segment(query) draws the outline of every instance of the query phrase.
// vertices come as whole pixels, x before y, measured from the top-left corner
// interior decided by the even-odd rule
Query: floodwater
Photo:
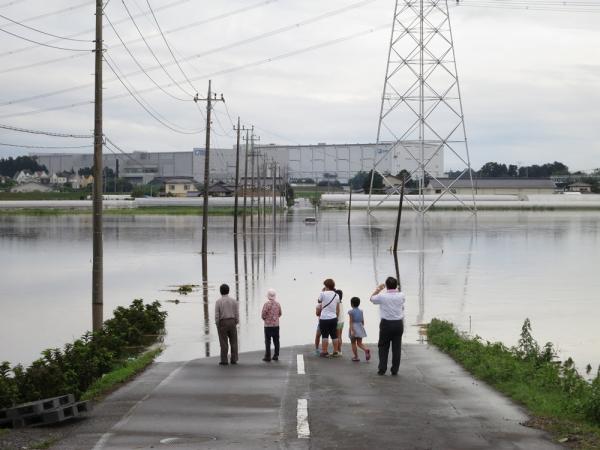
[[[283,308],[281,324],[282,346],[311,343],[317,323],[313,308],[324,278],[332,277],[343,291],[346,308],[352,295],[361,297],[369,343],[377,340],[378,310],[367,300],[375,285],[396,272],[395,260],[389,251],[394,239],[395,213],[379,210],[369,221],[365,211],[354,211],[350,228],[344,211],[321,211],[317,225],[306,225],[303,219],[314,212],[301,209],[280,217],[275,233],[268,219],[267,228],[238,238],[237,274],[231,218],[211,216],[209,236],[208,305],[199,289],[187,296],[172,292],[178,284],[201,284],[201,218],[186,216],[105,216],[104,253],[104,283],[105,319],[117,305],[127,305],[132,299],[159,300],[168,312],[166,350],[160,359],[166,361],[184,360],[219,354],[218,340],[212,317],[220,283],[227,282],[240,300],[240,351],[262,349],[263,334],[260,313],[267,288],[275,288]],[[524,318],[531,318],[534,336],[543,344],[548,341],[555,343],[562,357],[572,356],[581,370],[590,362],[595,368],[600,362],[600,334],[597,325],[600,314],[598,258],[600,254],[600,212],[480,212],[476,218],[465,212],[432,212],[427,215],[422,236],[417,215],[406,212],[402,220],[397,261],[402,287],[407,296],[405,341],[420,341],[417,325],[436,317],[450,320],[462,330],[492,341],[516,344]],[[60,347],[91,328],[91,216],[0,216],[0,360],[28,364],[46,347]]]

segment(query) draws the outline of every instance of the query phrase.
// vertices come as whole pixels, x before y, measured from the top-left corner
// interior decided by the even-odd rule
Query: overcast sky
[[[190,83],[205,97],[209,76],[216,92],[224,94],[231,117],[241,116],[243,125],[255,124],[262,143],[366,143],[375,141],[394,0],[204,0],[148,0]],[[589,170],[600,167],[600,106],[600,8],[584,13],[558,7],[558,11],[468,7],[478,0],[467,0],[463,7],[451,2],[451,16],[472,164],[476,170],[488,160],[521,165],[560,161],[574,170]],[[42,47],[0,32],[0,124],[65,133],[89,134],[93,128],[93,54]],[[124,1],[165,70],[148,70],[148,75],[171,95],[164,94],[140,71],[107,23],[103,34],[108,56],[136,91],[147,91],[140,95],[168,126],[184,132],[204,130],[203,117],[190,97],[195,93],[175,64],[156,27],[145,0]],[[204,132],[186,134],[172,131],[145,112],[105,65],[104,133],[125,150],[168,151],[204,147]],[[54,35],[93,40],[94,2],[87,0],[0,0],[0,14]],[[122,0],[110,0],[105,13],[143,68],[150,69],[157,65],[127,14]],[[0,130],[0,143],[55,146],[78,146],[90,144],[89,140],[46,137]],[[0,19],[1,29],[33,40],[71,49],[92,49],[93,42],[58,40]],[[234,143],[230,120],[223,104],[216,104],[212,146],[229,147]],[[0,157],[55,149],[19,151],[0,145]],[[260,39],[252,38],[284,27],[288,30]],[[61,94],[27,100],[22,99],[63,90]],[[314,21],[320,14],[338,12]],[[31,66],[52,59],[54,63]],[[171,77],[183,88],[171,85]],[[89,152],[91,148],[71,151]]]

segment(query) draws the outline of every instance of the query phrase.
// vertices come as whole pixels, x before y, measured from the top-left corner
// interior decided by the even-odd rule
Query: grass
[[[553,346],[549,343],[542,347],[531,337],[531,323],[526,319],[517,348],[508,348],[500,343],[483,342],[480,337],[471,338],[458,333],[450,323],[433,319],[427,330],[429,342],[433,344],[452,357],[477,378],[484,381],[528,409],[533,416],[527,425],[548,431],[560,442],[577,449],[600,449],[600,374],[590,383],[578,374],[570,358],[561,363],[557,361]]]
[[[82,396],[80,400],[96,400],[102,398],[146,369],[162,351],[161,347],[146,352],[134,358],[128,360],[100,378],[92,384]]]
[[[91,193],[80,191],[78,192],[34,192],[22,193],[0,192],[0,200],[14,200],[12,201],[21,200],[78,200],[85,197]]]

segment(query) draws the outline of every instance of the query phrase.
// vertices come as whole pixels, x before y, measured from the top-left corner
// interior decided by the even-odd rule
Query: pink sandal
[[[371,357],[371,353],[369,349],[368,348],[365,352],[366,356],[366,361],[369,361]]]

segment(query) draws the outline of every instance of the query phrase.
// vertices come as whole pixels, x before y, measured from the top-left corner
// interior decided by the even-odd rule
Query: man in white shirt
[[[398,290],[398,281],[392,277],[388,277],[384,284],[379,285],[375,290],[370,299],[372,303],[380,306],[380,313],[381,317],[379,339],[378,343],[379,357],[378,375],[384,375],[387,370],[388,357],[390,346],[392,347],[392,356],[391,375],[397,375],[399,369],[401,356],[401,344],[404,326],[403,325],[405,297],[403,293]],[[385,288],[386,292],[381,293]]]

